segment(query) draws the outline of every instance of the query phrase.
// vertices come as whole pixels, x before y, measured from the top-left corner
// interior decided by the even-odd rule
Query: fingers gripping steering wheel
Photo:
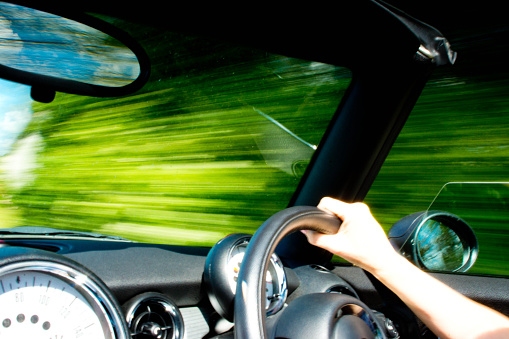
[[[268,219],[257,231],[250,241],[244,256],[238,279],[234,309],[235,337],[241,339],[267,338],[272,336],[292,338],[351,338],[363,337],[368,338],[387,338],[379,322],[367,306],[355,298],[340,294],[324,293],[309,294],[298,298],[285,308],[272,333],[268,334],[265,319],[265,277],[271,255],[282,238],[295,231],[307,229],[330,234],[336,234],[341,223],[335,215],[323,211],[315,207],[297,206],[280,211]]]

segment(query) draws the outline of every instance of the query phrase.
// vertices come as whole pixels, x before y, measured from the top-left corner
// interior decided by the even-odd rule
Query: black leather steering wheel
[[[298,206],[286,209],[275,214],[262,224],[250,241],[245,253],[238,279],[234,309],[235,338],[241,339],[268,338],[266,326],[264,302],[265,298],[265,277],[271,255],[282,238],[295,231],[307,229],[329,234],[337,233],[341,222],[335,215],[323,211],[315,207],[303,206]],[[370,309],[359,300],[345,295],[326,293],[317,293],[303,296],[293,301],[283,312],[276,326],[276,332],[278,337],[294,338],[298,337],[315,339],[333,337],[339,333],[343,333],[338,337],[349,338],[365,337],[370,338],[386,338],[383,328]],[[306,322],[312,326],[305,326]]]

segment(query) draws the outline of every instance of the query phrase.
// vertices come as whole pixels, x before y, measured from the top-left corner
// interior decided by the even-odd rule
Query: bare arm
[[[310,243],[326,249],[368,271],[399,296],[425,324],[440,338],[496,338],[509,337],[509,319],[501,314],[485,306],[471,300],[416,267],[394,251],[381,227],[371,214],[367,206],[359,203],[349,204],[330,198],[323,198],[318,207],[336,214],[344,221],[338,233],[334,235],[326,235],[311,231],[304,231]]]

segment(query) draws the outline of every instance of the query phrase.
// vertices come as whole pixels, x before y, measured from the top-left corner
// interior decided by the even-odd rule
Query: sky
[[[4,156],[9,152],[13,144],[16,140],[18,136],[26,127],[30,121],[32,116],[32,101],[30,95],[30,87],[0,79],[0,156]]]

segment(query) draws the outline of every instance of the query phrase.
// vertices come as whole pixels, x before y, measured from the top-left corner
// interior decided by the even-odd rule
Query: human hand
[[[337,234],[328,235],[309,230],[303,231],[310,243],[316,246],[326,249],[332,253],[340,256],[358,266],[371,272],[382,268],[392,260],[398,256],[389,242],[382,228],[372,215],[367,205],[360,203],[349,204],[332,198],[323,198],[317,208],[331,212],[339,217],[343,221]]]

